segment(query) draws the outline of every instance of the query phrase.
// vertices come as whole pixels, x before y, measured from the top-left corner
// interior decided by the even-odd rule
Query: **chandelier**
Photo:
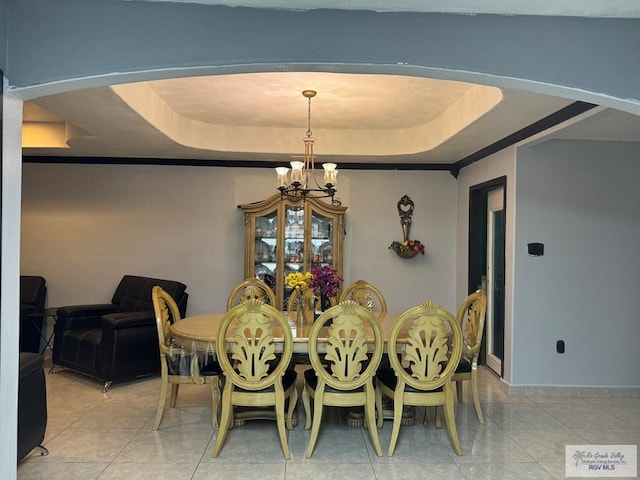
[[[291,168],[291,175],[290,182],[288,177],[289,167],[276,167],[278,189],[281,194],[281,198],[287,197],[296,199],[303,198],[330,198],[333,205],[340,205],[340,201],[335,199],[337,178],[338,171],[336,163],[326,163],[322,164],[324,171],[323,178],[324,186],[320,185],[316,177],[315,169],[314,140],[311,129],[311,99],[316,96],[317,92],[313,90],[303,90],[302,95],[308,99],[308,125],[306,136],[303,140],[305,149],[303,159],[296,159],[290,162]]]

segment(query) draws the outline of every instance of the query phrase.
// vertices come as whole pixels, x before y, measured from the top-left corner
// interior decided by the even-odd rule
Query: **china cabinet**
[[[244,212],[245,241],[244,278],[257,277],[272,287],[276,295],[276,309],[285,310],[291,289],[284,284],[286,275],[293,272],[305,272],[316,266],[328,265],[337,270],[338,275],[342,276],[342,246],[345,233],[344,216],[347,207],[331,205],[315,198],[283,198],[277,194],[263,201],[237,206]]]

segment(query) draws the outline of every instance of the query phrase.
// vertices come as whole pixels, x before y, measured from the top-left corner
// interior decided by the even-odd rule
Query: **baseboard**
[[[640,388],[636,387],[611,387],[559,386],[518,385],[518,386],[511,385],[501,380],[501,388],[508,396],[553,397],[595,398],[611,398],[615,399],[630,398],[640,398]]]

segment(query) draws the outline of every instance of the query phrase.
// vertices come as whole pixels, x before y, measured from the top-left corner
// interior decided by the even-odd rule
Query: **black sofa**
[[[46,281],[42,276],[20,276],[20,319],[19,350],[22,352],[29,352],[40,353],[41,333],[43,327],[44,311],[47,290]]]
[[[43,366],[43,357],[37,353],[27,352],[20,352],[19,357],[18,413],[17,430],[17,463],[24,459],[35,447],[40,450],[41,455],[45,455],[49,452],[41,445],[44,439],[47,421],[47,411],[46,388]]]
[[[152,288],[158,285],[170,294],[176,301],[182,316],[185,316],[188,297],[186,286],[182,282],[129,275],[125,275],[121,280],[109,304],[76,305],[60,307],[57,311],[58,316],[55,328],[52,359],[54,366],[63,366],[98,379],[104,382],[103,393],[107,390],[113,382],[121,382],[160,372],[160,363],[158,339],[152,301]]]

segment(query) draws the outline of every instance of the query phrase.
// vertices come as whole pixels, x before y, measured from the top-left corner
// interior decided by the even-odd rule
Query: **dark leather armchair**
[[[19,338],[20,344],[19,348],[21,352],[29,352],[40,353],[41,333],[43,326],[45,300],[47,291],[46,282],[44,278],[40,276],[20,276],[20,333]]]
[[[48,450],[42,446],[45,434],[47,419],[46,387],[43,366],[43,356],[30,352],[21,352],[19,359],[18,409],[17,456],[18,463],[36,447],[40,450],[41,455],[48,455]]]
[[[58,309],[58,318],[56,323],[53,347],[53,364],[69,368],[100,380],[104,382],[103,392],[105,393],[112,383],[130,380],[147,375],[160,374],[160,358],[155,319],[152,302],[152,290],[157,284],[175,299],[182,316],[185,316],[188,297],[186,286],[180,282],[129,275],[125,275],[120,282],[109,304],[101,304],[66,306]]]

